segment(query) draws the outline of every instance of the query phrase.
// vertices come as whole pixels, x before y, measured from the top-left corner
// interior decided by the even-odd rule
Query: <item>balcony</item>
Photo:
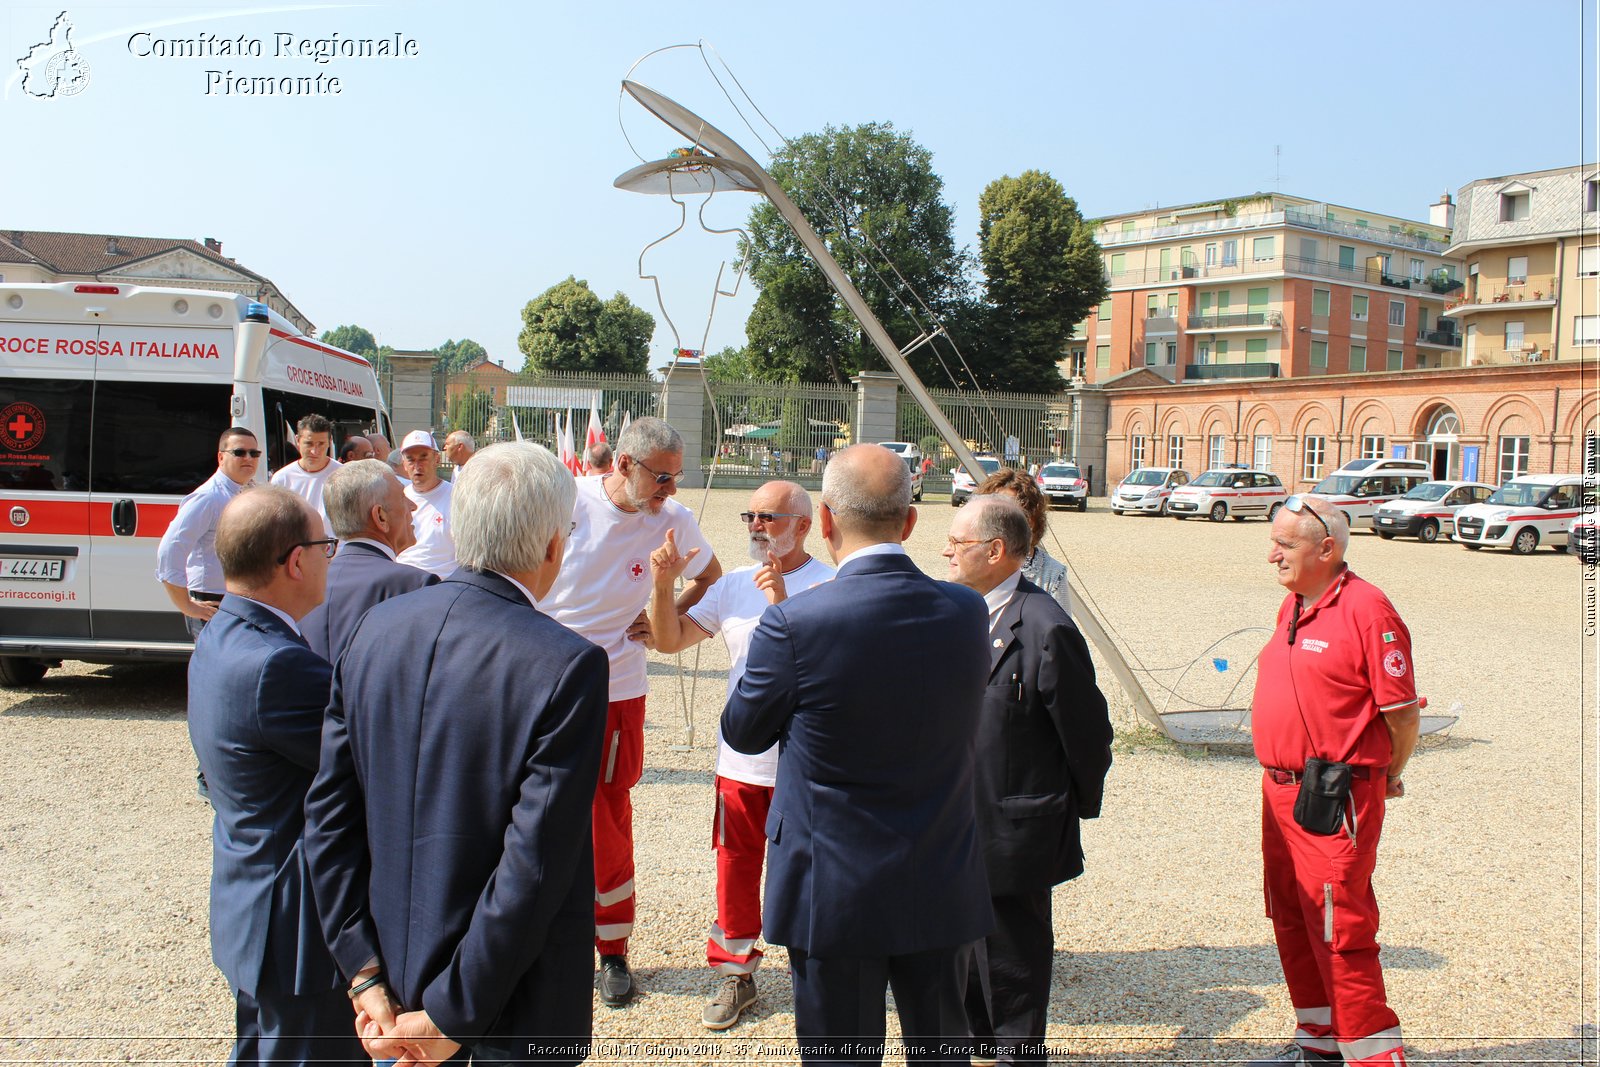
[[[1294,274],[1326,278],[1353,284],[1369,285],[1384,284],[1412,290],[1420,297],[1432,300],[1461,287],[1460,281],[1436,282],[1432,279],[1381,277],[1362,266],[1340,264],[1336,261],[1284,255],[1258,260],[1246,257],[1232,262],[1190,266],[1139,268],[1106,274],[1107,284],[1113,288],[1125,288],[1213,279]]]
[[[1470,359],[1463,360],[1469,366],[1488,366],[1497,365],[1501,366],[1542,362],[1549,358],[1547,350],[1529,350],[1525,349],[1513,350],[1493,349],[1477,346]]]
[[[1229,380],[1255,378],[1276,378],[1280,376],[1280,364],[1275,362],[1249,362],[1245,363],[1199,364],[1184,367],[1184,381],[1200,381]]]
[[[1449,243],[1413,233],[1393,232],[1336,221],[1308,211],[1287,209],[1280,211],[1150,227],[1124,232],[1101,231],[1095,235],[1101,247],[1112,247],[1211,234],[1284,226],[1315,230],[1377,244],[1422,250],[1443,256]]]
[[[1462,335],[1454,330],[1418,330],[1416,339],[1418,344],[1434,345],[1455,348],[1462,347]]]
[[[1208,332],[1234,330],[1252,330],[1281,328],[1283,324],[1281,313],[1275,311],[1232,314],[1191,314],[1188,318],[1188,332]]]
[[[1161,313],[1147,316],[1144,320],[1144,335],[1148,337],[1154,335],[1175,335],[1178,331],[1178,323],[1175,309],[1168,309]]]
[[[1556,280],[1553,276],[1529,277],[1520,284],[1491,285],[1480,283],[1465,291],[1462,295],[1447,303],[1442,314],[1453,316],[1459,316],[1488,311],[1503,311],[1555,307],[1559,296]]]

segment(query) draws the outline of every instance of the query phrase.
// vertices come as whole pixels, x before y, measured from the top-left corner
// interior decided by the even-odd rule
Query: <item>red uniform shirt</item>
[[[1385,594],[1345,568],[1315,604],[1302,608],[1296,621],[1293,613],[1299,597],[1291,592],[1280,607],[1275,632],[1259,658],[1257,683],[1252,708],[1252,733],[1256,757],[1265,766],[1298,771],[1309,756],[1373,767],[1387,767],[1391,758],[1391,739],[1380,717],[1384,712],[1403,708],[1417,701],[1409,631]]]

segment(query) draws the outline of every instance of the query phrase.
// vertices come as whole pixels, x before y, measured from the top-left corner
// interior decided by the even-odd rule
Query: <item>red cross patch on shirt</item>
[[[647,568],[645,562],[641,559],[634,559],[627,564],[626,571],[630,580],[636,582],[643,580],[647,573]]]

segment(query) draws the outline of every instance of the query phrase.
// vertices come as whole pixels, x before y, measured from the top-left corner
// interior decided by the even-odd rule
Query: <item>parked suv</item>
[[[1173,517],[1182,520],[1194,515],[1204,514],[1214,522],[1221,522],[1230,517],[1240,521],[1252,514],[1271,519],[1288,495],[1279,477],[1269,472],[1246,468],[1222,467],[1205,471],[1190,482],[1173,490],[1168,501],[1168,513]]]
[[[1132,472],[1122,480],[1111,495],[1110,505],[1113,513],[1144,512],[1163,516],[1167,514],[1169,499],[1174,489],[1188,483],[1191,477],[1186,470],[1167,467],[1143,467]]]
[[[924,456],[919,446],[911,442],[880,442],[882,446],[900,455],[907,463],[911,473],[912,485],[912,497],[914,501],[921,501],[923,493],[923,470]]]
[[[1050,506],[1074,506],[1081,512],[1087,510],[1088,484],[1079,467],[1071,463],[1057,461],[1046,464],[1039,473],[1037,481]]]
[[[965,504],[976,489],[976,483],[964,467],[958,467],[951,471],[952,476],[951,503],[954,508]],[[980,455],[977,459],[986,477],[1000,470],[1001,462],[997,457]]]
[[[1373,528],[1380,538],[1388,539],[1398,536],[1414,536],[1427,544],[1436,541],[1442,532],[1453,535],[1456,512],[1465,505],[1483,502],[1493,494],[1495,487],[1483,483],[1456,481],[1429,481],[1416,486],[1398,499],[1381,504],[1373,513]]]
[[[1373,527],[1373,514],[1378,507],[1401,497],[1415,487],[1430,480],[1429,465],[1423,460],[1379,458],[1368,457],[1351,460],[1318,482],[1312,492],[1325,498],[1344,515],[1351,530]]]
[[[1520,477],[1507,482],[1483,503],[1465,506],[1457,512],[1454,539],[1472,551],[1485,546],[1508,547],[1516,554],[1532,554],[1542,541],[1565,552],[1570,525],[1581,514],[1582,482],[1578,475],[1544,474]]]

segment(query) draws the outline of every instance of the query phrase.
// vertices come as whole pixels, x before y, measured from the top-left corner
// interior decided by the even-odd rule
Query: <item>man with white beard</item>
[[[750,637],[766,607],[832,578],[835,570],[807,553],[804,542],[811,526],[812,505],[806,490],[793,482],[771,481],[756,490],[741,518],[747,525],[749,555],[757,562],[724,575],[698,603],[680,612],[674,602],[674,582],[696,552],[681,555],[671,533],[651,558],[653,586],[650,614],[657,652],[678,652],[720,632],[732,661],[728,684],[731,690],[743,673]],[[704,1010],[702,1023],[711,1030],[727,1030],[756,999],[754,976],[763,954],[756,946],[761,930],[760,890],[765,849],[765,825],[776,779],[777,746],[756,757],[736,752],[722,742],[719,730],[713,839],[717,857],[717,913],[707,941],[707,963],[724,978]]]

